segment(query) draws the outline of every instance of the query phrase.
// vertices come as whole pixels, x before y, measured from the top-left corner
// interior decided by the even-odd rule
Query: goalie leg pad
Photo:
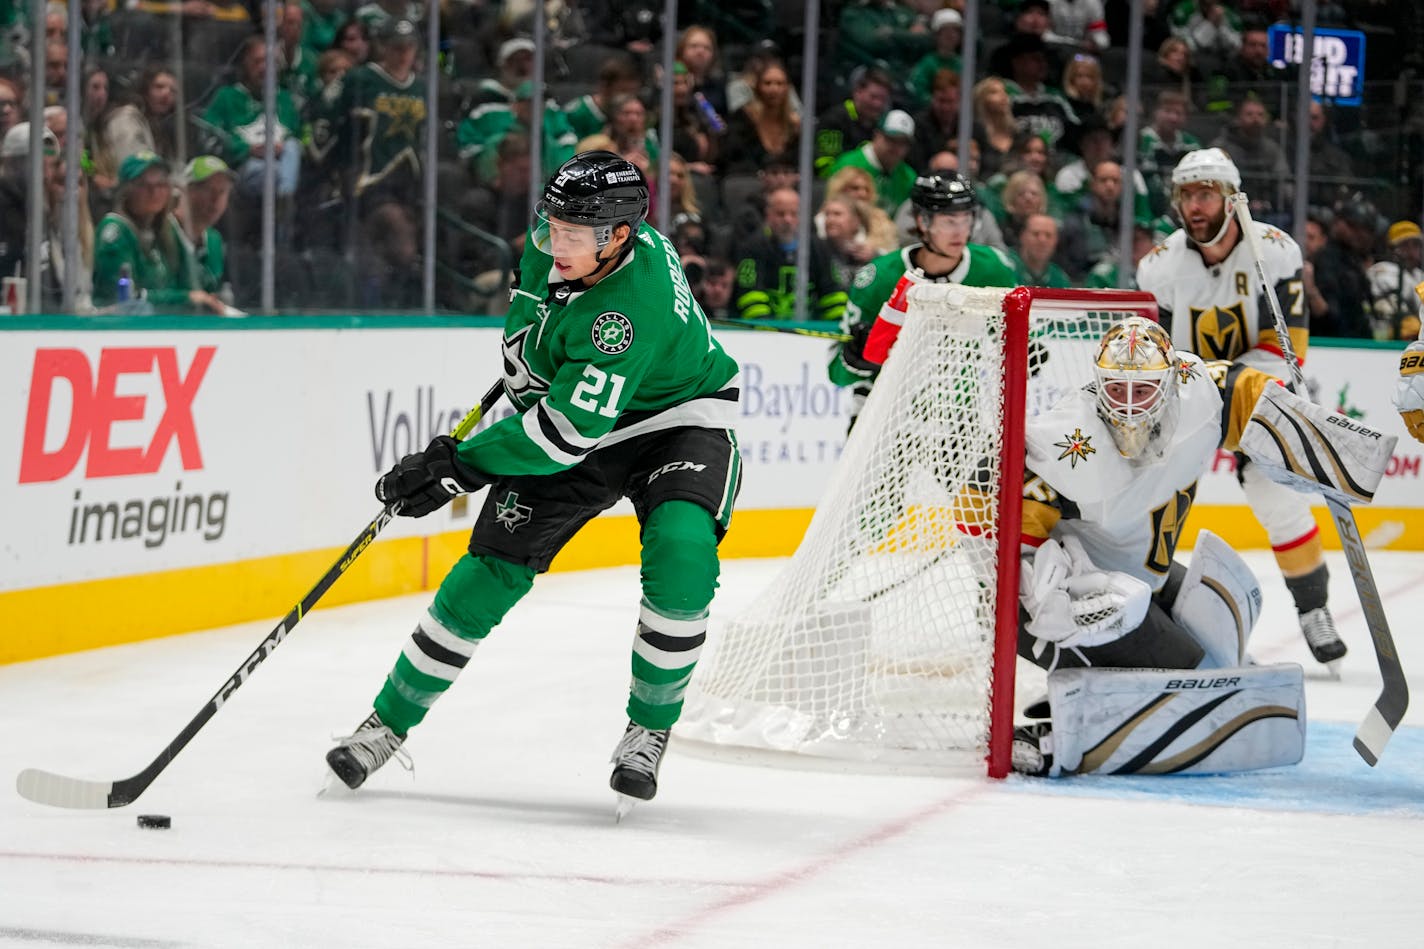
[[[1303,758],[1306,721],[1302,669],[1296,663],[1196,671],[1085,668],[1056,670],[1048,678],[1052,719],[1050,776],[1074,774],[1175,774],[1236,772],[1295,764]]]
[[[1270,478],[1301,491],[1327,490],[1345,503],[1367,503],[1371,501],[1388,465],[1397,437],[1374,430],[1340,413],[1325,409],[1279,385],[1266,385],[1241,436],[1240,447]]]
[[[1200,668],[1230,668],[1246,663],[1246,643],[1262,608],[1262,594],[1255,575],[1241,557],[1220,538],[1209,531],[1203,529],[1198,536],[1189,568],[1179,588],[1170,615],[1201,644],[1206,654]]]

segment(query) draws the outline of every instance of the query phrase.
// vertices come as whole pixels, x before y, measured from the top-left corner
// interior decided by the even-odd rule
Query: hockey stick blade
[[[1387,743],[1406,713],[1409,697],[1407,683],[1351,507],[1326,493],[1326,500],[1335,524],[1357,591],[1371,636],[1382,680],[1382,691],[1357,731],[1353,745],[1358,754],[1372,767],[1376,765]]]
[[[357,559],[396,514],[388,504],[344,551],[312,588],[234,672],[197,714],[146,768],[131,777],[112,782],[105,782],[69,777],[38,769],[26,769],[17,776],[16,789],[21,796],[36,803],[58,807],[81,809],[98,809],[122,807],[136,800],[181,751],[280,644],[297,624]],[[452,431],[452,437],[463,441],[503,392],[503,384],[495,384]]]
[[[1376,765],[1387,743],[1403,717],[1408,705],[1408,687],[1353,512],[1347,503],[1329,490],[1322,492],[1332,516],[1370,633],[1382,679],[1382,692],[1357,731],[1352,747],[1371,768]],[[1228,200],[1252,257],[1256,276],[1271,313],[1279,345],[1298,393],[1306,394],[1303,372],[1295,355],[1285,318],[1275,294],[1270,286],[1258,238],[1253,229],[1246,194],[1238,192]]]

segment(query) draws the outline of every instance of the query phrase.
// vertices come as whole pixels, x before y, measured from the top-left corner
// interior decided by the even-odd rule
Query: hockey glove
[[[1068,536],[1060,543],[1050,538],[1037,550],[1032,560],[1025,563],[1020,580],[1021,603],[1030,616],[1025,630],[1037,639],[1055,643],[1064,648],[1098,646],[1114,641],[1136,629],[1146,617],[1152,590],[1146,583],[1126,573],[1099,570],[1092,562],[1076,537]]]
[[[407,455],[377,481],[375,491],[378,500],[393,506],[398,515],[412,517],[422,517],[441,508],[456,495],[475,491],[489,483],[490,479],[458,458],[456,451],[459,443],[449,436],[437,436],[423,451]]]
[[[873,374],[879,371],[880,365],[865,358],[864,353],[865,347],[870,331],[870,324],[858,323],[849,329],[850,339],[842,344],[841,357],[847,367],[861,374]]]

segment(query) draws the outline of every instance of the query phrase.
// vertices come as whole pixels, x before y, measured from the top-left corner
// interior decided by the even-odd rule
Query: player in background
[[[1409,432],[1417,441],[1424,442],[1424,282],[1415,287],[1416,294],[1420,297],[1420,319],[1421,327],[1419,339],[1410,343],[1401,355],[1400,374],[1393,396],[1393,401]]]
[[[1218,147],[1187,152],[1172,172],[1172,202],[1183,224],[1138,262],[1137,285],[1157,298],[1161,320],[1177,349],[1196,353],[1206,360],[1228,360],[1235,366],[1251,366],[1283,379],[1291,378],[1276,336],[1271,309],[1255,290],[1253,257],[1226,199],[1241,189],[1240,173],[1230,158]],[[1294,600],[1303,636],[1317,662],[1330,663],[1344,656],[1348,648],[1338,635],[1328,604],[1328,574],[1318,527],[1311,513],[1309,497],[1272,481],[1238,454],[1237,476],[1252,512],[1265,530],[1286,584]],[[1256,222],[1265,268],[1285,318],[1297,358],[1304,361],[1309,335],[1305,308],[1301,250],[1291,237],[1275,227]]]
[[[613,755],[612,787],[620,794],[620,816],[629,799],[648,800],[656,794],[659,765],[703,643],[719,569],[718,543],[728,527],[741,476],[733,430],[738,416],[739,366],[717,343],[690,291],[673,244],[645,223],[649,188],[640,170],[611,152],[589,151],[564,162],[545,186],[526,245],[503,336],[504,390],[518,411],[459,443],[444,435],[403,459],[377,481],[376,495],[404,516],[422,517],[443,507],[454,495],[490,486],[466,553],[447,574],[374,700],[374,711],[325,758],[343,783],[354,789],[393,756],[505,613],[526,594],[565,543],[588,521],[623,497],[631,499],[640,524],[642,596],[633,644],[628,726]]]
[[[1188,570],[1173,558],[1199,480],[1220,445],[1249,452],[1262,467],[1299,485],[1310,477],[1289,464],[1306,450],[1349,457],[1350,473],[1372,493],[1387,464],[1394,440],[1373,448],[1372,433],[1341,432],[1323,422],[1325,411],[1286,389],[1275,377],[1239,363],[1205,363],[1194,354],[1175,350],[1163,328],[1139,316],[1114,323],[1100,342],[1092,385],[1070,392],[1047,412],[1028,421],[1022,512],[1019,654],[1050,672],[1048,710],[1053,722],[1022,727],[1015,733],[1015,767],[1033,775],[1050,772],[1159,773],[1184,770],[1242,770],[1297,762],[1303,750],[1303,681],[1299,665],[1254,665],[1246,658],[1246,641],[1262,604],[1254,574],[1233,550],[1209,532],[1200,532]],[[1151,670],[1215,670],[1204,676],[1173,675]],[[1302,448],[1298,433],[1329,430]],[[991,511],[990,498],[972,508]]]
[[[978,200],[968,179],[957,173],[916,178],[910,197],[918,242],[873,259],[854,274],[841,329],[852,338],[833,347],[828,373],[833,384],[853,387],[851,423],[852,427],[905,314],[905,294],[914,283],[955,283],[971,286],[1016,286],[1013,264],[1001,250],[968,242]],[[875,333],[875,350],[867,350],[873,327],[882,318],[886,325]]]

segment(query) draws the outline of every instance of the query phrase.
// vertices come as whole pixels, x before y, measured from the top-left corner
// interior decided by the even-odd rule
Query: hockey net
[[[961,770],[987,758],[991,776],[1007,773],[1012,730],[1024,418],[1043,411],[1070,389],[1087,384],[1100,336],[1113,321],[1135,314],[1157,318],[1152,296],[1135,292],[984,288],[924,283],[913,289],[904,328],[867,401],[802,542],[775,582],[709,641],[677,728],[680,738],[725,748],[781,752],[917,770]]]

